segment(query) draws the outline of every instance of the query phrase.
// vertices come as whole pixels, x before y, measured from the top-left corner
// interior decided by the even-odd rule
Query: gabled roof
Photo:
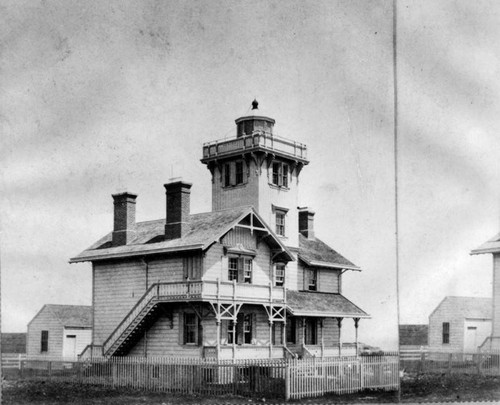
[[[360,268],[341,255],[319,239],[317,238],[309,239],[299,233],[299,248],[298,257],[309,266],[356,270],[361,270]]]
[[[428,325],[420,324],[403,324],[399,326],[399,345],[402,346],[407,345],[420,346],[424,346],[428,345]]]
[[[92,328],[92,306],[68,305],[60,305],[46,304],[29,323],[30,323],[44,311],[49,311],[60,323],[64,327],[79,327]]]
[[[477,248],[472,250],[470,254],[472,255],[476,254],[495,253],[500,253],[500,233],[489,239],[489,240],[481,245]]]
[[[453,312],[459,317],[463,318],[478,319],[492,319],[492,298],[474,297],[446,296],[431,314],[431,316],[442,306],[446,306],[453,308]]]
[[[318,292],[300,291],[293,291],[287,290],[286,295],[287,301],[287,305],[292,315],[297,316],[337,317],[364,318],[369,318],[370,316],[342,295],[338,294]]]
[[[188,221],[191,229],[180,238],[165,240],[165,219],[137,223],[135,235],[128,245],[112,246],[112,231],[80,254],[70,259],[70,263],[116,258],[192,250],[205,250],[250,214],[256,217],[261,227],[269,236],[267,242],[287,254],[289,260],[293,260],[293,256],[269,227],[264,222],[252,207],[241,207],[230,209],[190,215]]]

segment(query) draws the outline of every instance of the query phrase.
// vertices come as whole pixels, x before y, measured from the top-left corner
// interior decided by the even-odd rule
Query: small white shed
[[[36,316],[29,322],[27,334],[27,357],[33,359],[46,358],[57,359],[76,360],[78,355],[91,343],[92,333],[92,306],[62,305],[50,305],[48,304],[43,306]]]
[[[461,352],[470,353],[478,351],[478,347],[491,335],[492,325],[492,298],[468,297],[446,296],[431,314],[429,317],[429,350],[448,352]]]

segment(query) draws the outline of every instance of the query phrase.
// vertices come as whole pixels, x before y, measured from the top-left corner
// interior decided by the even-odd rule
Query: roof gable
[[[245,227],[254,231],[263,232],[267,235],[265,239],[272,247],[285,253],[289,260],[294,260],[292,255],[252,207],[241,207],[230,209],[190,215],[189,220],[190,227],[188,232],[180,238],[165,240],[164,235],[165,219],[136,223],[136,233],[129,244],[113,247],[111,243],[112,237],[112,231],[80,254],[70,260],[71,263],[134,256],[192,250],[205,250],[224,235],[236,226]]]
[[[492,298],[475,297],[446,296],[430,315],[431,318],[440,308],[452,308],[454,313],[460,318],[479,319],[492,319]]]
[[[66,305],[58,305],[46,304],[33,319],[39,316],[42,312],[49,311],[63,327],[85,327],[89,328],[92,327],[92,306]]]
[[[343,269],[360,270],[360,268],[344,257],[318,238],[309,239],[299,233],[299,252],[298,254],[300,259],[310,266],[315,266],[337,268]]]

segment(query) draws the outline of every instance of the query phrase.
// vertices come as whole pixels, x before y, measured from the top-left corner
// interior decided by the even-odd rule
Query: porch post
[[[321,357],[324,357],[324,322],[324,318],[320,318],[320,322],[321,340]]]
[[[272,340],[272,334],[273,322],[270,318],[269,325],[269,358],[272,358],[273,345]]]
[[[220,349],[221,331],[221,323],[220,319],[216,319],[217,333],[216,343],[216,347],[217,361],[220,357]]]
[[[339,336],[338,342],[339,348],[339,356],[341,356],[342,346],[341,334],[341,330],[342,322],[343,318],[339,317],[338,316],[337,321]]]
[[[356,356],[358,356],[358,327],[360,318],[354,318],[355,332],[355,344]]]
[[[237,322],[236,317],[234,317],[233,324],[233,328],[232,333],[233,337],[232,348],[232,355],[233,359],[235,358],[236,348],[237,327]]]
[[[305,345],[305,327],[306,329],[305,320],[307,318],[303,317],[301,318],[302,322],[301,326],[302,332],[302,346],[304,349]]]

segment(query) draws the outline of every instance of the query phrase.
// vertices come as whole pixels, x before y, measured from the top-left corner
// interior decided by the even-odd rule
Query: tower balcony
[[[246,153],[256,152],[260,151],[268,153],[273,153],[307,164],[307,148],[305,144],[279,137],[273,136],[270,132],[260,131],[254,131],[252,134],[226,140],[220,140],[204,143],[203,148],[203,158],[200,160],[204,163],[217,159],[229,157]]]

